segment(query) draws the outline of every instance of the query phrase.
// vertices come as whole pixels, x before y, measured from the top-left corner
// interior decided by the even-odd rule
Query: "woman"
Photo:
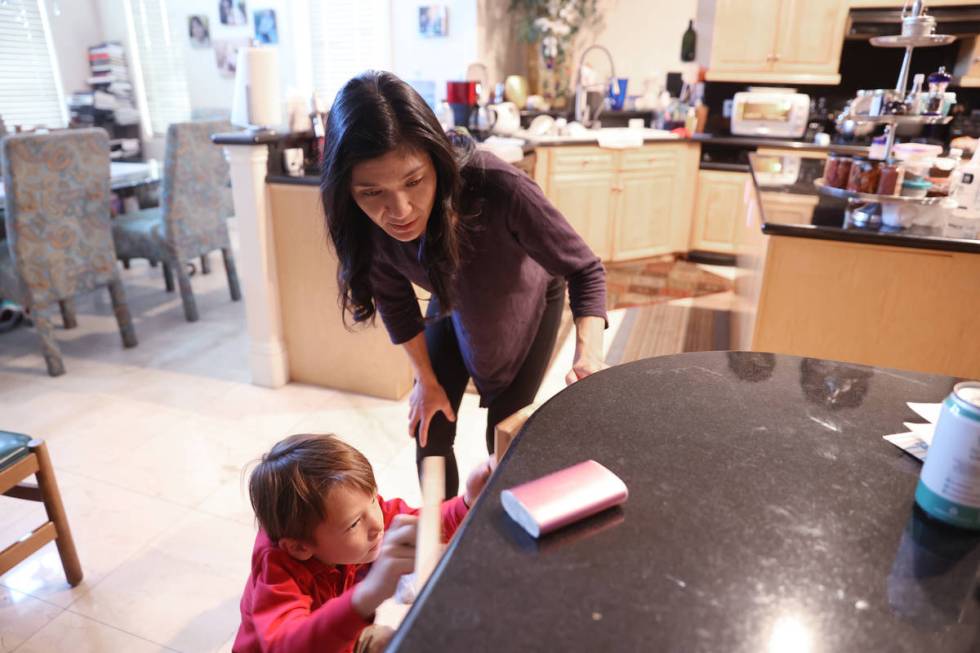
[[[488,411],[486,435],[488,452],[493,450],[493,428],[498,422],[533,401],[545,373],[556,340],[567,281],[577,334],[574,364],[565,381],[571,383],[602,368],[602,333],[605,326],[605,277],[601,262],[525,174],[489,154],[476,151],[470,138],[447,138],[430,108],[411,87],[389,72],[367,72],[349,81],[337,96],[328,118],[321,189],[328,229],[339,259],[338,276],[342,308],[357,322],[370,322],[379,312],[393,342],[406,348],[416,380],[410,399],[409,432],[417,440],[417,461],[428,455],[446,456],[446,496],[455,496],[459,484],[453,448],[456,414],[468,381],[471,376]],[[424,320],[412,283],[432,292]]]

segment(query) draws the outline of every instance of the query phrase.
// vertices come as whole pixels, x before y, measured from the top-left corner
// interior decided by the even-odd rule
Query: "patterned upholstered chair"
[[[4,574],[32,554],[51,541],[55,541],[68,583],[72,586],[78,585],[84,576],[71,533],[52,464],[44,442],[22,434],[0,431],[0,494],[16,499],[43,502],[47,516],[45,522],[0,552],[0,575]],[[36,477],[36,484],[26,483],[32,474]]]
[[[226,220],[233,215],[229,168],[220,146],[212,144],[210,137],[213,133],[233,130],[228,122],[215,121],[170,124],[167,135],[161,206],[118,216],[113,224],[113,232],[118,258],[123,259],[143,258],[163,263],[168,287],[172,287],[171,274],[176,273],[187,321],[197,321],[198,313],[185,264],[216,249],[222,252],[232,301],[238,301],[241,296],[234,258],[231,250]]]
[[[24,306],[31,312],[49,374],[55,377],[65,372],[47,312],[53,304],[72,299],[76,295],[107,285],[124,347],[135,347],[137,341],[117,268],[110,224],[109,136],[102,129],[82,129],[46,134],[15,134],[4,137],[1,146],[6,196],[5,220],[7,236],[6,247],[0,248],[0,295]]]

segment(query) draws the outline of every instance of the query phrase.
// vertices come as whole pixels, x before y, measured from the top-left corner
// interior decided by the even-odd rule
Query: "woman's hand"
[[[466,482],[466,488],[463,499],[467,507],[472,507],[478,496],[482,491],[493,469],[491,456],[480,465],[474,468],[470,474]]]
[[[605,327],[605,320],[600,317],[588,316],[575,319],[576,333],[576,346],[572,370],[565,376],[566,384],[569,385],[609,366],[603,362],[603,331]]]
[[[414,437],[418,428],[419,445],[424,448],[427,443],[428,429],[434,415],[441,411],[450,422],[456,422],[456,416],[443,388],[434,378],[430,380],[417,380],[410,396],[409,431],[409,436]]]

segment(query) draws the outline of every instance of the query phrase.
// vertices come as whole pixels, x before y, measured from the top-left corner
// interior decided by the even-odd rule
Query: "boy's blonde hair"
[[[285,537],[309,542],[317,525],[326,519],[325,498],[332,489],[339,486],[358,489],[372,496],[376,494],[377,486],[371,465],[359,451],[332,434],[297,434],[288,437],[275,444],[254,469],[249,479],[249,491],[251,503],[259,523],[273,542]]]

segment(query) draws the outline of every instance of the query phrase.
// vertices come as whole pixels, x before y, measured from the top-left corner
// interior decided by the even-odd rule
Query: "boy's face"
[[[376,494],[367,494],[357,488],[338,486],[329,492],[325,499],[327,519],[319,524],[313,532],[313,541],[309,543],[292,542],[287,547],[288,552],[295,557],[305,560],[314,557],[327,564],[364,564],[372,562],[379,556],[384,532],[383,516]]]

